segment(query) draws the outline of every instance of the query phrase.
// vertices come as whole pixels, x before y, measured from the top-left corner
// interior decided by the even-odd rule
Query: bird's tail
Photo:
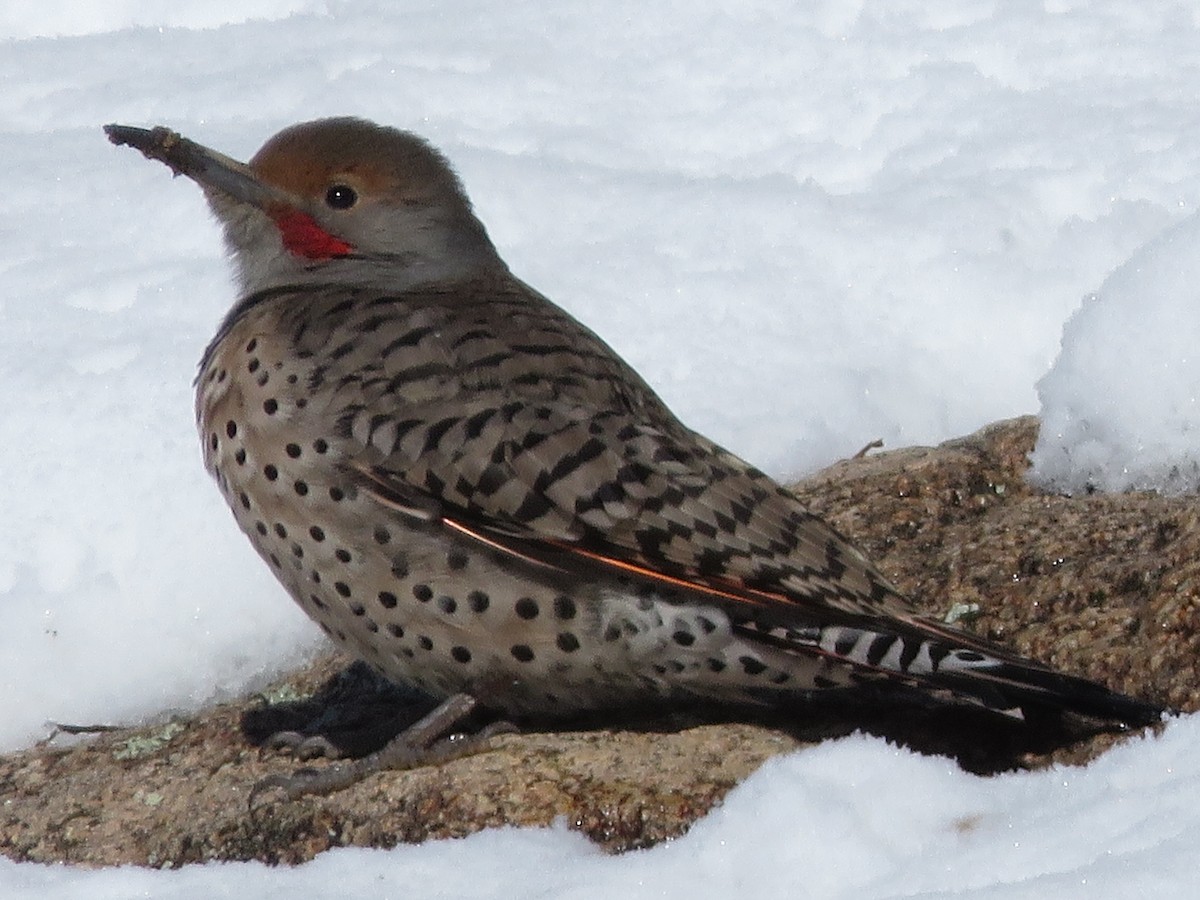
[[[951,701],[978,706],[1009,717],[1022,719],[1030,708],[1060,710],[1132,728],[1154,723],[1167,711],[1164,707],[1124,695],[1093,681],[1059,672],[937,623],[914,619],[910,628],[886,630],[846,625],[830,625],[766,632],[751,628],[742,635],[788,655],[819,657],[829,672],[841,671],[853,684],[894,680]],[[831,682],[845,682],[840,678],[830,678]]]

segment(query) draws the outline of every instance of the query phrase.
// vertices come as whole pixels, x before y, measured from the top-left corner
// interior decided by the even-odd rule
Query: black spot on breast
[[[580,644],[577,638],[574,634],[567,632],[563,632],[558,635],[556,639],[556,643],[559,649],[566,653],[574,652],[579,649]]]
[[[537,617],[539,613],[539,609],[538,604],[531,598],[525,597],[519,599],[515,605],[516,614],[522,619],[527,620],[531,620]]]
[[[760,674],[766,670],[767,666],[759,660],[753,657],[747,656],[740,656],[739,660],[745,673],[749,675],[756,675]]]

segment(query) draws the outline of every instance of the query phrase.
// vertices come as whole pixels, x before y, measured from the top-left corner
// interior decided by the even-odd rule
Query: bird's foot
[[[243,712],[241,722],[242,732],[251,743],[272,750],[291,752],[296,758],[304,760],[320,757],[331,759],[362,757],[379,749],[439,704],[435,698],[414,688],[393,682],[359,660],[332,677],[312,696],[257,705]]]
[[[251,791],[249,801],[251,805],[266,792],[280,790],[288,801],[311,795],[324,795],[345,789],[373,774],[387,770],[402,770],[440,764],[485,751],[492,736],[518,731],[515,726],[505,721],[494,722],[474,733],[454,732],[478,707],[478,700],[467,694],[456,694],[446,699],[431,712],[396,736],[384,747],[362,758],[330,766],[322,770],[302,769],[290,775],[275,775],[258,782]],[[306,748],[314,739],[300,737],[296,748]],[[310,749],[316,750],[320,744],[314,744]]]
[[[299,760],[309,760],[317,758],[338,759],[346,755],[340,747],[329,737],[323,734],[308,735],[292,730],[277,731],[262,742],[265,749],[273,751],[286,751]]]

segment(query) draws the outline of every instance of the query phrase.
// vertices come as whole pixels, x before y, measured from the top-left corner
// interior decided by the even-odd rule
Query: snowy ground
[[[44,721],[131,721],[198,704],[262,680],[316,645],[313,632],[243,542],[202,470],[190,415],[192,366],[231,297],[217,236],[195,187],[104,141],[101,123],[163,124],[243,158],[282,125],[325,114],[357,114],[424,133],[453,158],[511,268],[606,336],[692,425],[781,476],[815,469],[881,436],[890,447],[949,438],[1001,417],[1041,410],[1047,422],[1035,475],[1055,487],[1196,486],[1200,325],[1196,302],[1200,132],[1200,23],[1191,3],[1045,2],[616,3],[342,2],[307,0],[43,2],[0,7],[0,274],[0,467],[5,515],[0,521],[0,749],[26,745],[44,734]],[[252,866],[90,873],[0,863],[0,896],[412,896],[435,896],[781,896],[1186,896],[1200,839],[1199,724],[1187,719],[1088,768],[983,780],[862,738],[838,742],[768,765],[682,841],[644,853],[605,859],[566,830],[487,833],[464,841],[384,852],[344,851],[289,872]]]

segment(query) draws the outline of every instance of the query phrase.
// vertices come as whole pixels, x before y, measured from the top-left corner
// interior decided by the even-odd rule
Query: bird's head
[[[246,165],[163,128],[143,129],[112,125],[105,128],[114,143],[128,144],[199,183],[221,224],[245,294],[280,285],[335,282],[375,284],[394,290],[421,283],[469,277],[502,265],[459,180],[446,159],[427,142],[413,134],[353,118],[331,118],[294,125],[273,136]]]

